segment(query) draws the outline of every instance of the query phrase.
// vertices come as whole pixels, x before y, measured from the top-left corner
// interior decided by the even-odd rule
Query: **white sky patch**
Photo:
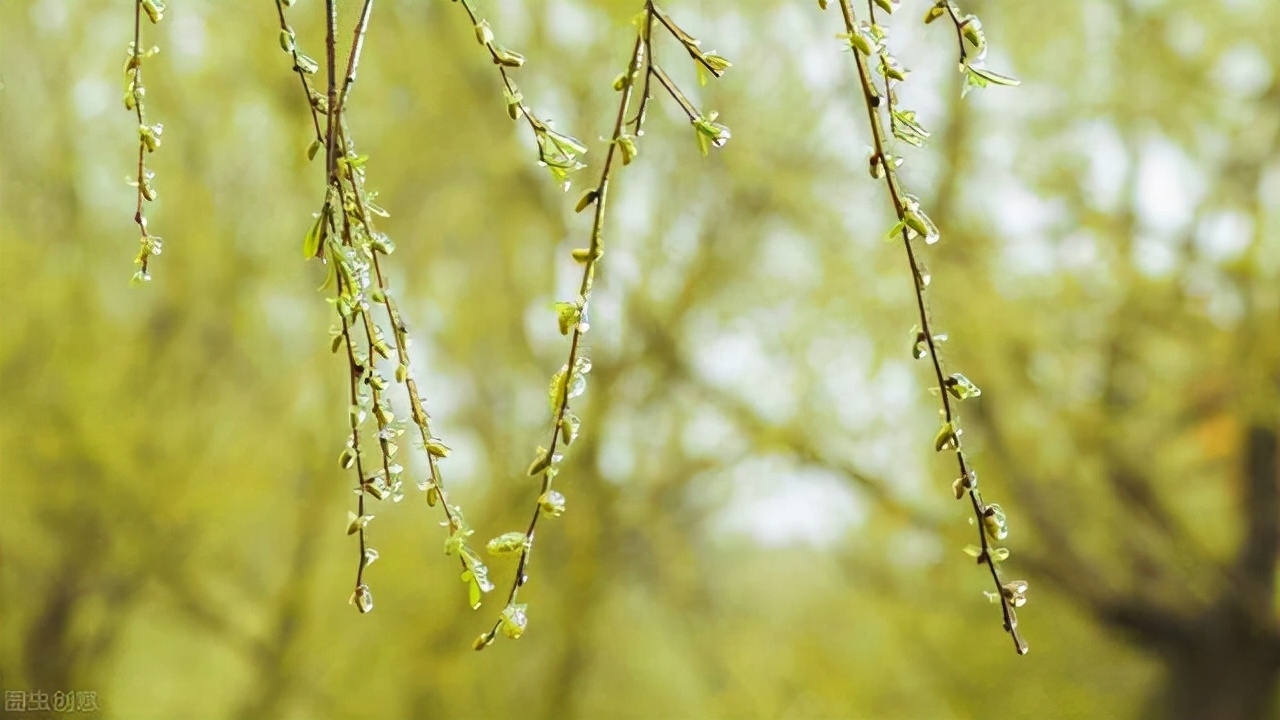
[[[181,71],[189,73],[199,70],[204,64],[206,44],[206,35],[205,22],[197,6],[185,2],[180,11],[166,13],[165,22],[171,23],[169,29],[170,47],[162,47],[162,52],[173,52],[175,64]]]
[[[733,422],[718,411],[707,407],[698,407],[685,424],[681,440],[684,452],[691,458],[721,458],[739,456],[748,449],[745,440],[737,430]]]
[[[1163,138],[1155,137],[1143,144],[1138,168],[1136,205],[1143,226],[1158,234],[1174,234],[1184,229],[1190,223],[1206,189],[1200,168],[1176,145]]]
[[[747,330],[734,330],[708,335],[705,329],[700,332],[697,352],[694,359],[696,372],[714,385],[734,391],[764,419],[771,422],[781,422],[794,415],[797,410],[798,399],[795,392],[796,368],[788,358],[778,360],[770,357],[759,334],[759,329],[788,326],[790,308],[781,306],[756,313]]]
[[[1250,245],[1254,235],[1254,224],[1252,218],[1243,213],[1235,211],[1221,211],[1207,215],[1200,223],[1195,238],[1195,244],[1201,255],[1213,262],[1226,262],[1239,258]]]
[[[1113,212],[1119,208],[1123,199],[1124,183],[1129,171],[1129,159],[1123,139],[1113,123],[1099,120],[1080,123],[1075,129],[1072,144],[1081,148],[1088,161],[1087,175],[1083,184],[1091,204],[1102,211]]]
[[[82,78],[74,86],[72,91],[74,104],[78,115],[81,120],[90,120],[101,116],[109,107],[114,105],[117,98],[116,87],[99,77],[91,76]]]
[[[760,249],[757,272],[763,277],[785,281],[788,286],[810,286],[818,284],[821,274],[820,260],[813,248],[813,240],[811,236],[798,233],[786,226],[777,227],[768,233]]]
[[[718,534],[747,535],[761,546],[772,548],[807,546],[817,549],[825,549],[840,541],[850,527],[865,518],[866,510],[853,491],[841,477],[829,472],[815,469],[790,467],[786,460],[778,457],[768,457],[738,465],[727,474],[733,488],[728,503],[711,525]]]
[[[1257,96],[1272,84],[1273,68],[1265,55],[1254,44],[1241,42],[1234,45],[1220,56],[1213,73],[1219,85],[1240,96],[1247,97]]]
[[[32,4],[29,11],[31,22],[42,30],[49,31],[60,30],[65,24],[69,4],[63,0],[42,0]]]
[[[1154,235],[1147,232],[1138,236],[1133,245],[1133,261],[1138,270],[1149,277],[1166,277],[1176,269],[1178,257],[1173,244],[1168,236]]]
[[[588,8],[573,0],[556,0],[547,4],[546,11],[546,27],[550,39],[559,46],[585,52],[592,48],[596,28],[608,27],[608,24],[598,11],[592,8]]]
[[[1003,259],[1009,270],[1018,274],[1038,276],[1051,274],[1056,271],[1055,250],[1048,236],[1049,230],[1065,218],[1066,212],[1060,199],[1041,197],[1019,183],[1007,181],[987,193],[989,211],[998,226],[1000,235],[1005,240],[1002,250]]]

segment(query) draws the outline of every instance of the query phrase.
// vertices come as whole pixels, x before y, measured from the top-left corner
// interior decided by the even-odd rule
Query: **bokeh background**
[[[903,178],[942,228],[943,241],[927,250],[934,321],[948,334],[947,362],[985,390],[962,407],[965,438],[989,499],[1003,503],[1011,522],[1009,574],[1031,583],[1020,621],[1032,653],[1015,657],[981,571],[961,552],[975,532],[951,493],[952,459],[931,452],[937,414],[926,365],[910,359],[911,281],[900,245],[882,240],[891,218],[882,185],[867,177],[868,129],[836,13],[809,2],[669,2],[676,22],[736,63],[726,77],[701,89],[681,48],[663,43],[660,59],[704,110],[717,109],[734,138],[705,160],[670,99],[655,97],[637,161],[617,174],[588,347],[595,366],[578,409],[585,425],[559,479],[569,512],[541,525],[528,588],[529,632],[477,654],[469,647],[502,603],[469,611],[455,561],[442,553],[441,515],[417,494],[373,509],[375,612],[360,616],[348,604],[357,549],[344,531],[354,483],[335,461],[347,435],[345,363],[329,353],[330,307],[318,291],[324,269],[299,251],[322,194],[322,166],[305,161],[310,122],[269,1],[175,0],[147,41],[163,49],[146,67],[149,119],[164,123],[150,226],[166,240],[147,287],[132,289],[134,122],[120,103],[132,2],[2,0],[0,19],[0,685],[7,691],[96,691],[103,718],[1278,718],[1277,435],[1280,430],[1280,5],[1271,0],[1030,0],[963,3],[985,21],[993,67],[1024,83],[960,96],[952,29],[919,24],[928,2],[907,0],[890,36],[912,76],[900,93],[935,136],[924,150],[907,149]],[[459,6],[442,0],[377,3],[349,116],[398,249],[389,262],[437,433],[455,450],[442,468],[482,539],[523,526],[536,493],[523,468],[549,431],[545,387],[567,352],[551,303],[572,296],[578,271],[567,250],[585,244],[590,221],[536,164],[528,129],[506,118],[498,77]],[[626,61],[639,1],[480,2],[500,41],[530,58],[514,75],[532,109],[591,144],[579,188],[597,176],[618,98],[609,85]],[[322,58],[323,2],[302,0],[290,11],[302,49]],[[501,589],[514,564],[492,560]]]

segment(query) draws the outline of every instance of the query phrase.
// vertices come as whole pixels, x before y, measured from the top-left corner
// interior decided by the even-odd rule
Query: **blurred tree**
[[[527,637],[476,655],[468,644],[489,622],[461,607],[456,560],[441,554],[438,507],[378,512],[378,613],[350,612],[349,481],[334,462],[346,438],[345,362],[328,355],[328,308],[314,293],[324,271],[298,261],[320,170],[305,157],[314,135],[270,5],[173,2],[155,35],[163,53],[145,64],[148,120],[165,124],[163,148],[147,158],[160,197],[147,215],[169,240],[145,292],[125,287],[119,273],[137,191],[131,116],[119,106],[118,60],[133,28],[117,2],[0,2],[0,508],[0,689],[97,691],[104,717],[1009,717],[1269,718],[1278,716],[1277,443],[1280,403],[1280,6],[1269,2],[1168,0],[972,3],[993,37],[995,58],[1024,81],[1017,93],[960,96],[953,52],[936,27],[894,26],[897,55],[916,72],[901,92],[934,134],[933,151],[909,153],[902,171],[944,236],[930,254],[934,313],[952,360],[985,389],[963,407],[968,445],[988,487],[1009,498],[1014,569],[1039,589],[1022,624],[1036,651],[1019,661],[993,632],[984,583],[958,551],[973,538],[929,442],[937,426],[928,373],[910,359],[911,285],[900,247],[881,242],[890,214],[881,188],[866,178],[866,122],[834,16],[808,4],[672,2],[671,14],[735,61],[734,73],[695,92],[732,121],[734,141],[703,161],[678,106],[653,104],[640,156],[613,185],[610,247],[592,303],[591,386],[577,410],[584,428],[558,479],[568,511],[540,534]],[[548,435],[546,377],[566,360],[552,303],[573,295],[581,274],[569,256],[591,227],[533,164],[535,140],[507,118],[501,84],[458,5],[384,0],[370,26],[350,121],[398,248],[388,277],[417,341],[412,354],[449,455],[450,490],[477,529],[524,528],[535,488],[524,474],[532,447]],[[583,162],[598,163],[619,98],[610,85],[633,49],[636,2],[551,0],[488,11],[496,34],[531,58],[519,81],[531,104],[590,142]],[[299,40],[323,37],[323,3],[307,0],[290,12]],[[667,45],[658,50],[679,87],[696,89],[694,64]],[[494,576],[510,577],[515,562],[495,559]],[[930,4],[903,4],[914,21]]]

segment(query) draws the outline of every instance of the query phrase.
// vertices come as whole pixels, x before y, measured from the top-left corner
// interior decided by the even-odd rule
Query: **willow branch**
[[[1029,648],[1018,632],[1014,603],[1025,593],[1025,582],[1006,583],[1003,579],[989,537],[993,533],[991,526],[999,524],[998,533],[1003,536],[1003,515],[999,507],[985,503],[977,487],[977,476],[970,466],[963,449],[957,415],[950,397],[958,382],[957,377],[945,375],[938,347],[939,338],[932,329],[925,293],[929,278],[912,242],[914,235],[924,235],[932,228],[935,237],[926,237],[927,243],[936,240],[936,230],[902,189],[888,145],[889,140],[878,108],[885,106],[891,118],[895,118],[896,100],[888,68],[896,66],[885,52],[874,47],[874,35],[868,38],[868,29],[858,24],[850,0],[840,0],[840,6],[869,120],[873,143],[872,172],[883,179],[898,221],[895,232],[900,235],[912,276],[914,294],[920,330],[917,336],[917,347],[923,346],[930,360],[941,405],[943,425],[935,444],[939,451],[949,449],[953,451],[961,478],[956,483],[957,497],[967,494],[973,511],[979,539],[977,561],[987,567],[1001,605],[1004,624],[1019,654],[1025,654]],[[885,78],[885,93],[881,94],[870,71],[869,59],[873,53],[878,55]]]

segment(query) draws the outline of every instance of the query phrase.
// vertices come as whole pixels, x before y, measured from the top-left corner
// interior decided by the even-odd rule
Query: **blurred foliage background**
[[[470,612],[438,519],[419,494],[373,510],[375,612],[361,616],[347,605],[356,550],[344,529],[353,483],[335,461],[346,437],[345,365],[328,351],[331,310],[317,291],[324,269],[298,251],[323,194],[322,163],[305,161],[310,123],[269,2],[176,0],[150,38],[163,52],[146,66],[150,120],[165,123],[150,227],[167,241],[147,287],[132,289],[134,122],[119,102],[132,2],[5,0],[0,7],[0,679],[4,690],[96,690],[104,718],[1280,718],[1277,541],[1280,410],[1280,4],[1268,0],[966,1],[985,21],[994,67],[1024,81],[959,97],[953,32],[918,22],[929,2],[908,0],[892,24],[898,57],[915,72],[901,93],[935,137],[923,151],[909,150],[902,175],[943,230],[929,252],[933,317],[950,338],[947,361],[986,391],[963,407],[967,441],[989,499],[1003,502],[1011,523],[1009,572],[1031,583],[1020,621],[1032,654],[1017,658],[982,592],[990,581],[960,550],[973,539],[968,506],[949,497],[954,465],[930,449],[937,416],[925,364],[910,360],[911,282],[900,245],[883,242],[890,206],[866,170],[868,127],[835,14],[808,2],[669,2],[673,18],[736,64],[724,79],[701,89],[679,46],[663,45],[669,71],[734,130],[732,142],[703,160],[677,107],[656,97],[637,161],[617,175],[588,348],[596,366],[580,409],[584,429],[559,479],[569,512],[542,524],[531,572],[529,632],[476,654],[469,644],[494,618],[500,599]],[[459,6],[440,0],[384,0],[375,7],[350,121],[399,249],[389,260],[437,432],[455,449],[443,469],[481,537],[523,527],[536,491],[523,469],[548,430],[545,386],[567,352],[550,306],[577,285],[568,249],[585,244],[590,221],[535,163],[529,133],[506,118],[498,77]],[[579,187],[597,177],[639,1],[483,2],[499,41],[529,56],[515,76],[531,107],[592,145]],[[322,57],[323,2],[302,0],[290,11],[303,50]],[[513,563],[491,562],[501,593]]]

